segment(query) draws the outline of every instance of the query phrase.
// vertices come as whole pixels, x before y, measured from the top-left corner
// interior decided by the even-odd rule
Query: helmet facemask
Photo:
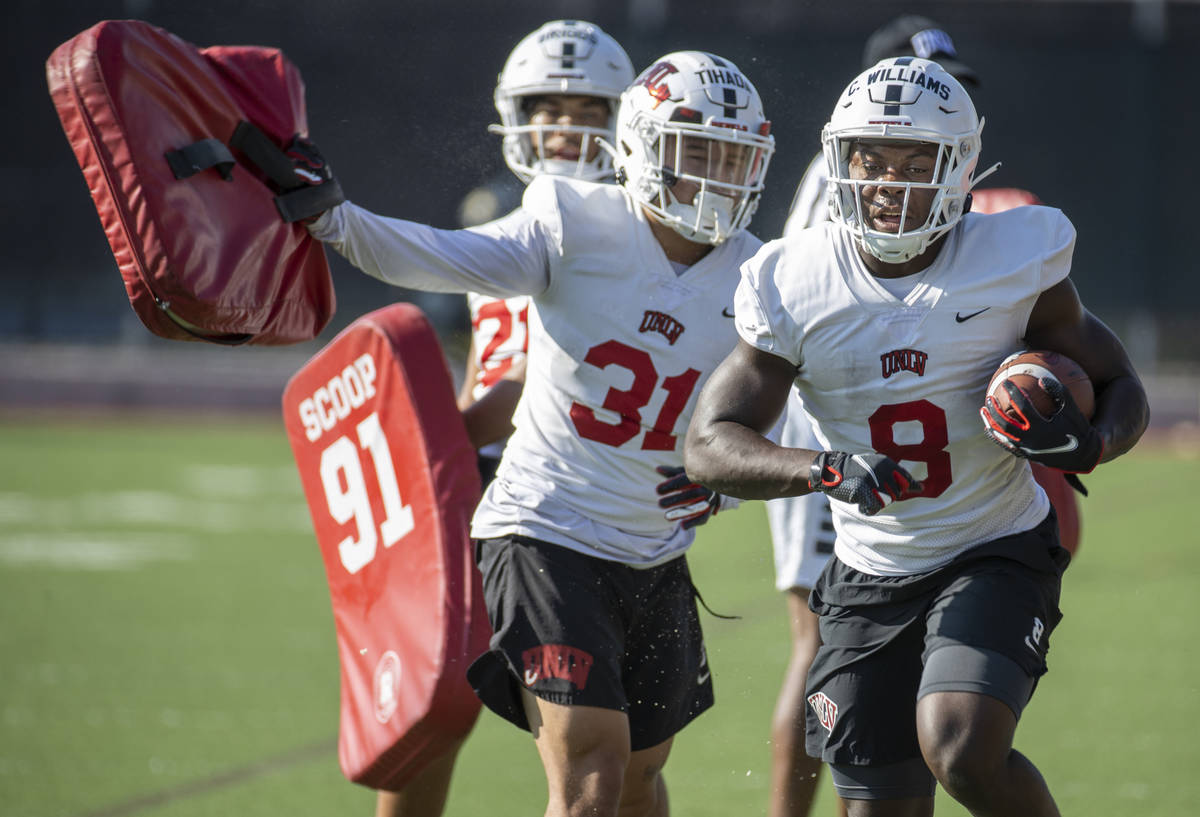
[[[963,214],[967,195],[973,183],[969,175],[976,163],[979,139],[979,131],[969,137],[950,141],[935,134],[926,134],[926,138],[893,138],[886,135],[823,134],[827,165],[837,169],[828,179],[829,209],[834,221],[850,231],[868,253],[887,263],[903,263],[919,255],[956,224]],[[929,182],[893,179],[855,178],[850,166],[853,149],[859,144],[884,144],[900,146],[926,144],[933,146],[933,166]],[[900,220],[895,231],[873,228],[865,211],[863,188],[872,188],[876,204],[900,204]],[[926,195],[919,191],[933,191],[925,219],[915,225],[909,225],[909,217]]]
[[[531,122],[530,111],[537,100],[546,95],[540,94],[512,100],[512,104],[503,106],[498,102],[503,124],[490,126],[488,131],[503,135],[502,150],[507,165],[525,183],[542,174],[569,176],[591,181],[598,181],[613,177],[612,159],[607,151],[598,148],[596,139],[612,140],[617,101],[600,97],[607,109],[607,120],[604,127],[572,124],[568,125],[554,123],[536,124]],[[546,155],[547,141],[561,135],[566,136],[578,152],[578,159],[560,159]]]
[[[659,160],[646,166],[646,180],[657,193],[643,204],[661,221],[689,240],[718,245],[749,224],[757,209],[773,147],[766,139],[753,137],[741,131],[714,132],[714,128],[695,127],[670,122],[659,128],[659,137],[652,148]]]

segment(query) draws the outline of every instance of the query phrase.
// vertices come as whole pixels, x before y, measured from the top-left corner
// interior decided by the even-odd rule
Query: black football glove
[[[328,209],[344,200],[340,186],[330,167],[314,143],[303,137],[296,136],[286,150],[286,155],[292,162],[296,186],[277,197],[277,206],[285,221],[297,221],[307,225],[315,221]]]
[[[1015,416],[1010,416],[1001,410],[995,398],[989,395],[980,411],[987,433],[992,440],[1011,453],[1069,473],[1090,473],[1103,455],[1103,440],[1091,423],[1082,415],[1066,387],[1054,378],[1040,378],[1039,385],[1053,399],[1056,409],[1047,417],[1037,411],[1028,395],[1008,379],[1000,384],[1008,393]]]
[[[823,451],[814,459],[809,478],[809,485],[812,490],[822,492],[834,499],[857,505],[861,513],[869,516],[876,514],[893,501],[904,498],[904,494],[921,490],[921,485],[911,474],[890,458],[876,453],[854,454],[837,451]]]
[[[299,182],[305,185],[314,186],[330,181],[334,178],[330,167],[315,144],[304,137],[296,136],[285,152],[288,157],[293,163],[293,171]]]
[[[656,492],[660,497],[658,505],[665,510],[665,518],[670,521],[679,521],[685,530],[704,524],[712,516],[716,514],[720,506],[721,495],[691,480],[682,467],[657,466],[657,472],[667,478],[656,486]]]
[[[281,149],[256,126],[248,121],[240,121],[229,141],[230,146],[238,150],[246,160],[263,174],[266,182],[276,194],[275,203],[282,219],[288,223],[298,222],[309,224],[330,208],[344,201],[343,193],[329,166],[313,142],[297,134],[286,149]]]

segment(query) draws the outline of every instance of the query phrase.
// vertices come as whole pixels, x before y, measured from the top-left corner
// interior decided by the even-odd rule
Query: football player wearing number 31
[[[962,214],[980,153],[982,124],[963,86],[935,62],[915,57],[887,58],[856,77],[843,92],[821,137],[830,180],[831,222],[767,244],[744,268],[734,307],[740,342],[703,389],[685,441],[687,472],[707,487],[736,496],[766,499],[821,491],[831,498],[836,536],[834,554],[809,596],[822,641],[807,677],[807,751],[830,764],[833,782],[851,817],[919,817],[933,813],[935,780],[974,815],[1058,815],[1040,772],[1011,745],[1019,716],[1043,673],[1050,635],[1059,620],[1060,573],[1067,559],[1049,503],[1020,454],[1068,472],[1084,472],[1131,449],[1149,421],[1145,393],[1118,338],[1082,305],[1068,275],[1076,233],[1061,211],[1034,205],[992,215]],[[1080,363],[1096,387],[1097,409],[1090,424],[1065,393],[1051,416],[1040,416],[1019,392],[1013,398],[1028,420],[1020,425],[991,410],[979,421],[987,383],[1002,358],[1025,347],[1057,350]],[[823,450],[779,447],[765,438],[795,386]]]
[[[500,465],[472,521],[493,635],[490,649],[468,671],[473,685],[487,707],[532,733],[549,782],[546,815],[667,815],[663,769],[675,734],[713,703],[713,691],[685,554],[695,535],[688,518],[661,508],[655,492],[665,490],[708,506],[717,500],[710,492],[682,485],[682,439],[698,389],[738,340],[730,313],[741,266],[761,245],[746,229],[757,206],[774,143],[755,88],[734,64],[711,54],[691,51],[667,54],[640,75],[620,98],[613,155],[617,186],[542,174],[529,183],[520,210],[495,222],[454,232],[377,216],[344,202],[308,227],[365,272],[396,285],[417,289],[533,296],[525,388]]]

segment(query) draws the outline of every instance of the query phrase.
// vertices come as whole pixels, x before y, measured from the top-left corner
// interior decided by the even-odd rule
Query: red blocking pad
[[[481,495],[477,461],[455,403],[453,385],[434,331],[419,308],[398,304],[367,314],[350,325],[291,378],[282,397],[285,422],[326,570],[334,614],[341,671],[340,764],[347,779],[375,788],[399,790],[428,762],[470,732],[481,705],[464,677],[470,661],[487,649],[490,632],[468,531],[470,517]]]
[[[279,149],[308,133],[303,83],[297,68],[277,49],[252,46],[217,46],[201,49],[160,28],[135,20],[102,21],[58,46],[46,61],[47,82],[59,119],[85,179],[136,314],[150,331],[164,338],[222,343],[284,344],[310,340],[318,335],[335,312],[335,295],[324,249],[300,223],[284,223],[262,171],[248,165],[229,143],[240,122],[252,123]],[[182,152],[200,145],[209,151],[181,160]]]

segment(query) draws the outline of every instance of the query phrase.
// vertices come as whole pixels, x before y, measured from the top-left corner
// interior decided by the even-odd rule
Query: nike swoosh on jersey
[[[991,307],[984,307],[984,308],[964,316],[961,312],[957,312],[955,318],[956,322],[961,323],[966,321],[984,312],[988,311]]]
[[[1031,456],[1048,454],[1065,453],[1078,449],[1078,441],[1076,437],[1068,434],[1067,437],[1068,442],[1063,445],[1056,447],[1044,449],[1033,449],[1021,447],[1022,451]]]
[[[733,318],[736,316],[730,312],[728,307],[722,308],[722,316],[729,318]]]

